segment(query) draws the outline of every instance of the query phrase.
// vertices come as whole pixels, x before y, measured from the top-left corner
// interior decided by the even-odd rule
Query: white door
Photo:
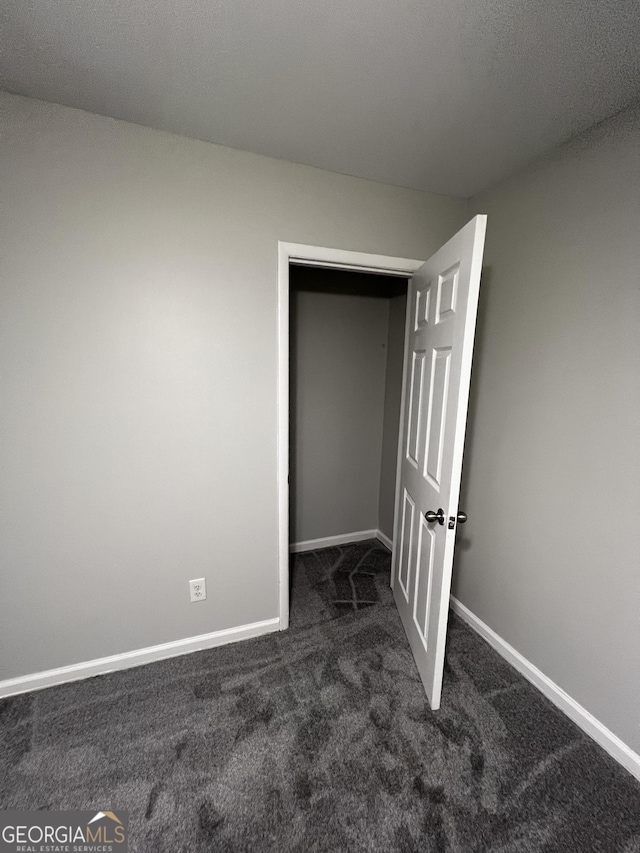
[[[469,389],[481,269],[487,216],[477,215],[414,274],[409,286],[405,347],[392,574],[393,594],[431,706],[435,711],[440,705],[448,612]]]

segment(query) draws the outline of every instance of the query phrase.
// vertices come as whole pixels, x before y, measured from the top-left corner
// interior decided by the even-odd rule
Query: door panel
[[[409,601],[409,574],[411,562],[410,560],[413,531],[414,526],[415,504],[405,489],[403,498],[402,515],[402,536],[400,544],[401,555],[399,580],[401,588],[407,602]]]
[[[419,516],[419,539],[417,553],[415,597],[413,616],[416,627],[424,643],[426,650],[433,575],[435,551],[435,535],[433,530],[428,526],[424,516]]]
[[[409,433],[407,445],[407,459],[417,468],[420,463],[419,457],[421,446],[421,405],[424,399],[425,361],[426,351],[412,352],[411,387],[411,395],[409,407]]]
[[[426,450],[423,474],[431,483],[435,490],[439,490],[442,473],[443,454],[447,407],[449,392],[450,369],[451,363],[451,347],[443,347],[432,351],[428,411],[425,426],[425,442]]]
[[[396,506],[392,579],[395,600],[432,708],[438,709],[440,701],[450,588],[474,335],[486,223],[486,216],[477,216],[417,271],[410,283],[408,298]],[[445,523],[428,521],[424,513],[441,509]]]

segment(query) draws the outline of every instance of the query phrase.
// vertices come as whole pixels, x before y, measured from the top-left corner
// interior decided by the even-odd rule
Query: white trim
[[[299,266],[346,271],[378,275],[381,271],[379,267],[362,266],[355,264],[334,263],[330,262],[297,258],[290,258],[293,265]],[[384,269],[384,274],[391,277],[408,278],[408,272],[398,269]]]
[[[376,537],[391,551],[393,551],[393,542],[388,536],[378,529],[376,532]]]
[[[292,543],[290,546],[290,553],[299,553],[357,542],[365,540],[378,538],[378,531],[375,529],[370,529],[343,534]]]
[[[422,265],[423,261],[333,248],[283,242],[279,241],[278,246],[287,254],[287,264],[293,263],[311,266],[330,267],[339,269],[396,275],[402,277],[410,277]]]
[[[290,553],[298,553],[362,541],[369,539],[377,539],[381,542],[391,551],[393,546],[392,540],[378,529],[371,529],[360,531],[293,543],[289,547]]]
[[[277,321],[278,375],[277,380],[277,482],[278,504],[278,583],[279,613],[280,631],[289,628],[289,266],[290,252],[286,244],[278,242]]]
[[[366,272],[375,272],[409,277],[422,265],[423,261],[347,250],[278,241],[277,296],[278,373],[277,382],[277,431],[278,549],[279,617],[279,628],[284,631],[289,625],[289,449],[289,266],[291,262]]]
[[[452,595],[450,600],[452,610],[483,638],[505,659],[554,704],[633,775],[640,780],[640,755],[634,751],[582,706],[502,638]]]
[[[169,658],[255,637],[278,630],[280,623],[278,618],[271,619],[161,644],[32,674],[11,679],[0,681],[0,698],[49,687],[150,663]]]

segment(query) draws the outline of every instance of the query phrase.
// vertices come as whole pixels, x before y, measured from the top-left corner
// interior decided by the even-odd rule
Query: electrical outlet
[[[206,599],[206,583],[205,578],[199,578],[201,579],[189,580],[190,602],[194,602],[204,600]]]

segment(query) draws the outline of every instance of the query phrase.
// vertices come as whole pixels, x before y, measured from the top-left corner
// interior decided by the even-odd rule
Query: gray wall
[[[528,170],[472,201],[472,212],[488,213],[487,241],[462,500],[470,518],[458,543],[453,592],[462,602],[635,750],[640,750],[640,388],[640,109],[627,112],[557,150]]]
[[[291,459],[292,482],[290,539],[295,542],[377,528],[384,407],[388,325],[390,300],[371,297],[299,291],[292,294],[291,381],[292,402]]]
[[[395,493],[402,382],[406,307],[407,301],[406,294],[390,299],[387,350],[387,358],[385,382],[384,413],[378,513],[378,527],[389,539],[393,539],[393,523],[395,507]]]
[[[0,338],[2,493],[0,544],[0,678],[8,678],[277,616],[277,420],[276,281],[278,240],[425,259],[465,222],[465,202],[374,183],[226,149],[71,109],[1,94],[0,127],[2,334]],[[188,604],[187,579],[206,576],[209,599],[196,605]]]

